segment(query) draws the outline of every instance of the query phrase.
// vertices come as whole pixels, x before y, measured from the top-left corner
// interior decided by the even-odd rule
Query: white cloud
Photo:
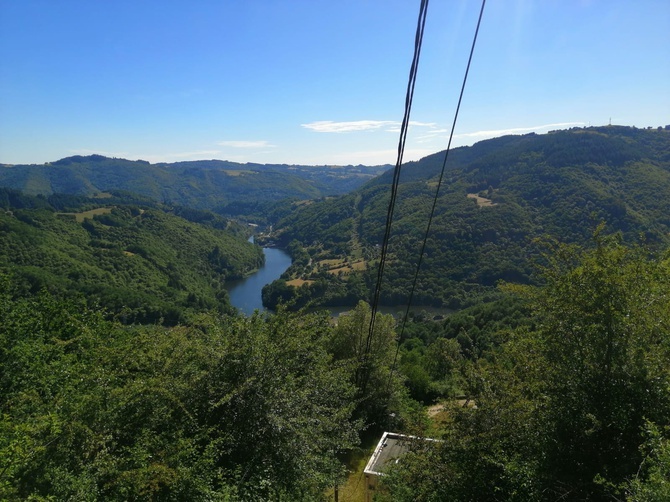
[[[520,134],[532,132],[537,132],[576,126],[581,126],[585,124],[582,122],[567,122],[563,123],[558,123],[542,125],[538,126],[513,128],[496,130],[485,130],[468,133],[463,133],[455,135],[456,138],[464,138],[483,139],[496,137],[513,134]]]
[[[437,138],[441,140],[447,138],[450,131],[447,129],[433,129],[421,135],[416,137],[416,142],[421,144],[422,143],[429,143]]]
[[[331,121],[319,121],[303,124],[301,126],[316,132],[335,133],[365,131],[372,131],[381,129],[386,127],[385,131],[396,133],[400,131],[401,122],[395,121],[371,120],[359,120],[357,121],[343,121],[339,122]],[[414,121],[410,121],[410,126],[435,127],[435,123],[425,123]]]
[[[526,127],[521,127],[492,130],[483,130],[465,133],[454,134],[454,139],[456,142],[453,146],[460,146],[487,139],[508,135],[521,134],[533,132],[541,133],[551,130],[586,125],[582,122],[566,122],[562,123],[557,123]],[[444,128],[440,129],[432,128],[416,138],[417,143],[423,144],[438,140],[447,140],[451,130]],[[442,146],[446,147],[446,144]]]
[[[358,121],[346,121],[342,122],[326,121],[318,121],[305,124],[301,124],[301,126],[316,132],[337,133],[359,131],[364,131],[377,130],[385,126],[398,124],[393,121],[365,120],[360,120]]]
[[[414,121],[410,121],[410,126],[423,127],[433,128],[436,127],[437,124],[433,122],[429,123]]]
[[[244,140],[231,140],[227,141],[221,141],[216,144],[227,147],[247,149],[264,148],[273,148],[277,145],[272,144],[265,140],[256,140],[252,141]]]
[[[409,121],[410,127],[426,127],[432,129],[436,127],[436,123],[426,123],[415,121]],[[400,133],[401,129],[401,122],[396,122],[393,126],[386,129],[387,132]]]

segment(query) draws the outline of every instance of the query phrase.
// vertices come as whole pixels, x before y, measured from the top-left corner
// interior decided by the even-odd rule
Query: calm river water
[[[261,291],[264,286],[279,278],[284,271],[291,265],[291,257],[281,249],[273,248],[262,248],[265,255],[265,264],[255,273],[247,278],[238,281],[234,281],[229,284],[228,289],[231,304],[245,314],[250,315],[257,309],[262,311],[264,308],[262,304]]]
[[[246,315],[252,315],[256,309],[263,311],[261,292],[264,286],[279,278],[284,271],[291,265],[291,257],[281,249],[273,248],[262,248],[265,255],[265,265],[255,273],[245,279],[230,282],[227,288],[232,305]],[[381,313],[390,314],[399,317],[404,313],[406,306],[382,306],[378,307]],[[418,312],[423,310],[432,315],[446,315],[452,311],[442,308],[420,307],[412,307],[411,311]],[[335,317],[344,312],[351,310],[354,306],[342,307],[327,307]]]

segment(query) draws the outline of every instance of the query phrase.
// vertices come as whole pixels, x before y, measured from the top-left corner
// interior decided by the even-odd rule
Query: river
[[[267,247],[263,249],[265,257],[265,264],[256,272],[247,278],[230,282],[227,287],[231,304],[247,316],[252,315],[255,310],[266,311],[262,304],[262,288],[280,277],[283,272],[291,265],[291,257],[281,249]],[[428,314],[443,316],[453,312],[447,309],[417,306],[410,309],[417,313],[424,309]],[[405,312],[406,306],[379,306],[379,312],[400,317]],[[354,306],[325,307],[335,317],[352,309]]]
[[[250,276],[244,279],[236,281],[231,281],[227,287],[231,304],[245,314],[249,316],[257,309],[263,311],[261,292],[263,287],[268,284],[279,278],[284,271],[291,265],[291,259],[289,255],[281,249],[275,248],[263,248],[265,259],[265,264],[256,272]]]

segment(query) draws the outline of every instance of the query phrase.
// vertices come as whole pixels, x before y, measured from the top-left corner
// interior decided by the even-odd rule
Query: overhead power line
[[[369,329],[365,347],[357,377],[357,383],[360,383],[361,392],[364,396],[369,376],[369,359],[382,284],[395,205],[408,128],[412,102],[413,98],[425,26],[428,4],[428,0],[421,0],[414,45],[414,54],[409,74],[409,78],[406,93],[404,114],[401,127],[397,153],[397,158],[394,171],[390,197],[387,213],[384,236],[381,251],[376,284],[373,296]]]
[[[432,222],[435,212],[440,190],[442,184],[453,137],[467,80],[482,19],[486,0],[482,0],[482,3],[473,39],[465,72],[450,132],[448,143],[444,155],[442,166],[426,228],[410,293],[407,308],[404,315],[400,332],[397,342],[394,358],[389,378],[389,385],[396,366],[401,341],[403,336],[415,290],[417,285],[419,273],[422,263],[427,241],[431,228]]]
[[[422,0],[415,40],[415,48],[405,102],[405,113],[400,133],[397,159],[394,171],[384,237],[380,258],[377,280],[373,298],[371,317],[365,352],[363,359],[363,371],[362,392],[364,396],[369,374],[368,361],[374,332],[375,320],[378,307],[394,212],[401,168],[416,78],[425,24],[428,0]],[[431,208],[405,312],[402,321],[401,329],[396,344],[396,348],[387,386],[389,390],[396,366],[401,341],[403,337],[419,276],[428,237],[430,232],[445,171],[455,129],[472,61],[485,6],[486,0],[482,0],[478,18],[451,128],[449,138]]]

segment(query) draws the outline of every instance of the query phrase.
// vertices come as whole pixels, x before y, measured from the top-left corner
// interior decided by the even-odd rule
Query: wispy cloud
[[[513,134],[521,134],[525,133],[547,131],[553,129],[586,125],[582,122],[566,122],[562,123],[556,123],[537,126],[512,128],[495,130],[485,130],[458,134],[454,136],[457,138],[466,138],[481,139]]]
[[[256,140],[252,141],[244,140],[230,140],[226,141],[221,141],[216,144],[226,147],[246,149],[269,148],[273,148],[277,145],[272,144],[265,140]]]
[[[423,127],[433,128],[437,126],[437,124],[433,122],[427,122],[411,121],[409,122],[410,126]]]
[[[436,123],[430,123],[415,121],[410,121],[409,123],[410,127],[425,127],[429,129],[434,129],[437,125]],[[399,133],[401,129],[401,122],[396,122],[393,126],[385,130],[388,132]]]
[[[301,126],[316,132],[327,133],[344,133],[349,132],[372,131],[383,129],[387,132],[399,132],[401,124],[397,121],[373,120],[358,120],[356,121],[319,121],[303,124]],[[433,127],[436,124],[410,121],[411,126]]]
[[[367,120],[359,120],[357,121],[345,121],[341,122],[329,121],[317,121],[305,124],[301,124],[301,126],[316,132],[334,133],[338,133],[358,131],[366,131],[377,130],[383,127],[397,124],[393,121]]]

